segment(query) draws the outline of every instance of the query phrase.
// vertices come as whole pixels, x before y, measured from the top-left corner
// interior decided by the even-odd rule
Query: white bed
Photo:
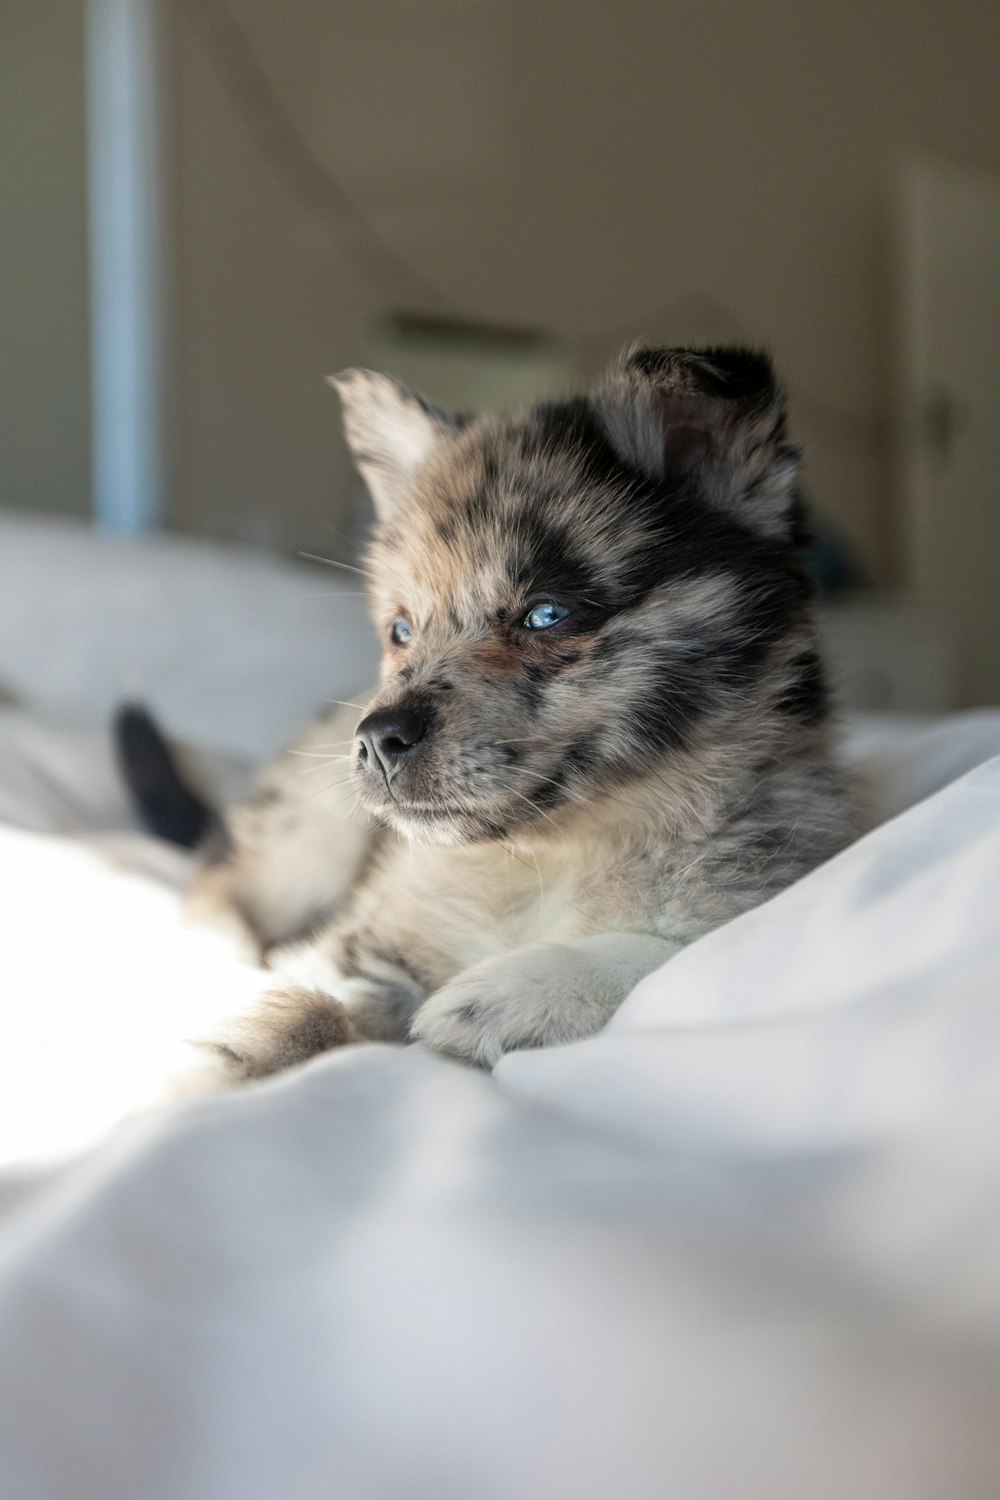
[[[179,734],[215,753],[208,771],[227,787],[323,697],[349,697],[371,674],[375,652],[352,585],[331,572],[172,541],[127,550],[68,527],[5,520],[0,528],[0,681],[25,701],[0,712],[0,908],[3,924],[0,1117],[0,1495],[6,1500],[343,1500],[676,1497],[680,1500],[935,1500],[1000,1495],[1000,713],[857,727],[851,742],[881,825],[852,849],[773,902],[697,944],[638,988],[603,1036],[574,1046],[508,1057],[490,1077],[409,1049],[353,1048],[242,1094],[137,1112],[183,1059],[183,1039],[241,1005],[263,982],[218,940],[183,927],[176,892],[185,864],[133,830],[106,746],[106,714],[121,693],[141,693]]]

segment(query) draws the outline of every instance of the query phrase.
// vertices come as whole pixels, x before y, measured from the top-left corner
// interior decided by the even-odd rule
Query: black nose
[[[427,725],[417,712],[405,709],[390,709],[369,714],[357,727],[356,734],[359,741],[359,753],[361,760],[379,763],[388,779],[393,774],[425,736]]]

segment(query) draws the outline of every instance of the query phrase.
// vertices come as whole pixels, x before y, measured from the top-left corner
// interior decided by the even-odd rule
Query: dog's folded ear
[[[370,492],[379,518],[384,520],[407,495],[413,476],[440,443],[460,429],[464,420],[445,413],[396,380],[369,370],[354,368],[329,377],[328,381],[337,391],[343,402],[345,433],[357,467]]]
[[[593,404],[617,453],[630,466],[678,490],[693,487],[707,502],[730,513],[757,530],[775,538],[791,539],[797,530],[799,452],[785,441],[785,398],[768,356],[762,352],[737,346],[701,349],[630,348],[620,357],[593,395]]]

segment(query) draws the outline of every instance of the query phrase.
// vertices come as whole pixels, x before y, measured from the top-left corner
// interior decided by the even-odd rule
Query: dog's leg
[[[251,1010],[225,1025],[213,1039],[200,1044],[208,1066],[194,1075],[190,1093],[246,1083],[262,1079],[306,1061],[320,1053],[365,1040],[340,1002],[328,996],[295,985],[263,995]]]
[[[606,934],[566,943],[531,946],[473,966],[425,1000],[409,975],[339,979],[325,971],[321,956],[304,947],[291,966],[287,982],[265,995],[250,1011],[228,1023],[206,1047],[217,1067],[217,1082],[232,1085],[261,1079],[332,1049],[365,1041],[416,1041],[482,1066],[492,1066],[504,1052],[560,1044],[593,1035],[606,1023],[637,982],[679,951],[680,942],[639,934]],[[310,958],[321,967],[311,972]]]
[[[302,968],[301,982],[291,977],[261,997],[250,1010],[224,1024],[216,1035],[201,1045],[209,1060],[209,1074],[199,1073],[199,1088],[211,1088],[213,1072],[217,1085],[234,1085],[258,1080],[304,1062],[324,1052],[365,1041],[406,1042],[409,1023],[423,996],[406,979],[347,978],[333,984],[309,982],[315,977]],[[308,951],[303,949],[302,960],[308,959]]]
[[[354,888],[381,835],[358,805],[349,774],[349,757],[359,710],[341,708],[314,723],[298,742],[261,772],[251,796],[225,813],[224,831],[211,841],[188,899],[192,918],[237,934],[242,948],[260,953],[303,936],[337,910]]]
[[[417,1013],[410,1030],[411,1038],[438,1050],[490,1068],[504,1052],[555,1045],[591,1036],[603,1027],[639,980],[680,951],[681,942],[629,932],[594,936],[570,942],[535,945],[474,965],[432,995]]]

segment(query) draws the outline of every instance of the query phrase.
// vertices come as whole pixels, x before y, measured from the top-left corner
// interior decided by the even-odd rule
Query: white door
[[[908,552],[906,581],[920,599],[937,606],[957,627],[960,649],[958,700],[962,704],[1000,703],[1000,181],[940,162],[911,162],[904,176],[901,223],[901,314],[903,397],[899,427],[901,487]]]

